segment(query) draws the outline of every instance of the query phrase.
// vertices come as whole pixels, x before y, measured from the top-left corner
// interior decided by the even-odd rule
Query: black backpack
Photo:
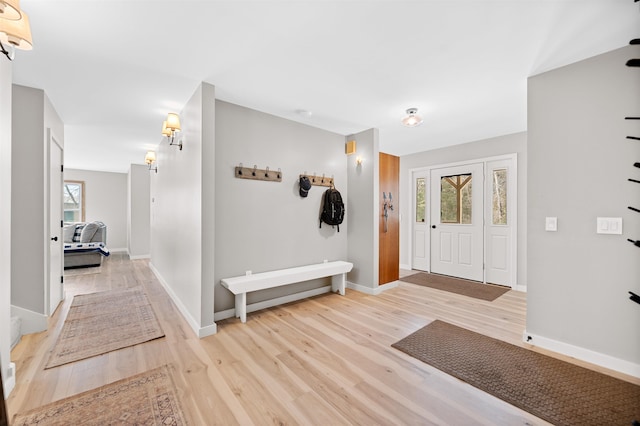
[[[339,226],[343,221],[345,212],[344,205],[340,192],[334,188],[330,188],[325,191],[323,199],[323,205],[322,212],[320,216],[320,228],[323,221],[324,222],[333,226],[337,226],[339,233]]]

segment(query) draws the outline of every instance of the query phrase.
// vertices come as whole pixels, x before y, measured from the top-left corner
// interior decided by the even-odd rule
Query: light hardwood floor
[[[405,283],[378,296],[370,296],[349,289],[346,296],[329,294],[249,314],[246,325],[232,318],[219,322],[217,335],[201,339],[195,336],[149,268],[146,260],[129,261],[126,256],[115,254],[105,261],[100,274],[66,277],[67,298],[51,319],[48,332],[24,336],[11,353],[17,368],[17,385],[8,400],[9,416],[169,363],[175,367],[175,379],[185,413],[192,425],[258,425],[269,424],[334,425],[351,424],[374,425],[426,424],[453,425],[543,425],[548,423],[449,376],[394,349],[390,345],[437,318],[520,346],[525,323],[526,294],[510,291],[492,303]],[[48,353],[61,329],[73,295],[139,285],[144,287],[166,334],[165,338],[44,371]]]

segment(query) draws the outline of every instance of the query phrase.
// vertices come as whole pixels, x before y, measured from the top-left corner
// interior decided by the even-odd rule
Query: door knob
[[[51,240],[54,241],[58,241],[58,237],[56,235],[55,237],[51,237]]]
[[[431,225],[432,229],[436,229],[436,225],[432,225],[432,227]]]

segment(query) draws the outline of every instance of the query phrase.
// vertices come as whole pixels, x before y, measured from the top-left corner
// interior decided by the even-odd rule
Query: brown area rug
[[[419,285],[450,292],[488,301],[493,301],[511,289],[507,287],[490,284],[485,284],[467,280],[436,274],[426,273],[423,272],[400,278],[401,281]]]
[[[631,425],[634,420],[640,420],[640,386],[553,358],[437,320],[391,346],[408,354],[515,406],[556,425]]]
[[[65,269],[64,272],[64,276],[82,276],[87,275],[100,274],[102,271],[102,266],[99,266],[95,267],[75,268]]]
[[[60,334],[51,352],[46,369],[149,341],[165,335],[141,286],[122,290],[115,290],[75,296]]]
[[[33,425],[176,425],[187,425],[183,414],[172,377],[170,367],[165,366],[51,403],[23,414],[15,415],[12,426]]]

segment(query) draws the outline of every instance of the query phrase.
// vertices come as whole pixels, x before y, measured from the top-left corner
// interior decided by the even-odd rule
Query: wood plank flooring
[[[67,297],[50,320],[48,331],[23,337],[11,354],[17,368],[17,385],[8,400],[8,416],[169,363],[176,367],[176,382],[185,413],[192,425],[261,425],[265,424],[336,425],[360,424],[369,425],[543,425],[548,423],[472,387],[394,349],[390,345],[435,319],[440,319],[520,346],[525,323],[526,294],[510,291],[492,303],[405,283],[376,297],[349,290],[346,296],[329,294],[249,314],[246,325],[232,318],[218,322],[218,334],[202,339],[195,336],[149,268],[146,260],[131,261],[124,255],[114,254],[105,261],[100,274],[65,277]],[[44,371],[48,353],[60,331],[74,294],[137,286],[143,285],[166,334],[165,338]]]

